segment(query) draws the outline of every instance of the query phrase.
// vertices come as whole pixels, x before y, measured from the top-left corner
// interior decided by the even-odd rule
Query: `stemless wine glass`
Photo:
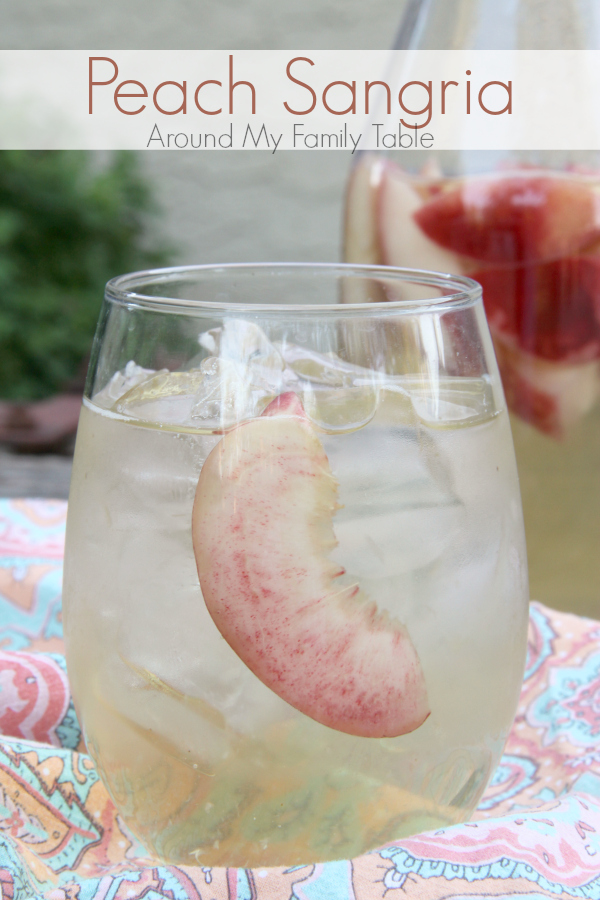
[[[395,269],[336,265],[267,264],[192,267],[131,274],[109,282],[94,346],[76,446],[68,520],[63,603],[69,675],[87,746],[123,819],[150,852],[167,861],[233,866],[288,865],[353,856],[396,838],[469,818],[501,754],[516,708],[524,668],[527,616],[527,581],[521,509],[509,424],[478,285],[466,278]]]

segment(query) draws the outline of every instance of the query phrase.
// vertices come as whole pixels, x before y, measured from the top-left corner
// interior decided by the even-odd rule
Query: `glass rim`
[[[343,315],[429,311],[469,306],[481,298],[482,290],[478,282],[466,276],[434,271],[378,265],[357,265],[349,263],[260,262],[254,263],[199,264],[142,270],[118,276],[108,281],[105,291],[105,298],[122,305],[146,308],[164,312],[187,313],[244,311],[249,312],[329,314]],[[429,298],[352,303],[320,304],[309,303],[289,304],[197,300],[143,293],[143,287],[150,284],[167,286],[186,277],[195,276],[198,281],[203,276],[269,274],[308,274],[312,272],[316,276],[324,274],[340,277],[351,277],[401,283],[411,283],[453,290],[448,295]]]

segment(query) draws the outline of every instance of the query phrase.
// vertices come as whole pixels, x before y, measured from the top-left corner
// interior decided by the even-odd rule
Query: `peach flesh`
[[[597,201],[589,186],[572,179],[524,173],[520,176],[507,174],[504,178],[474,178],[454,189],[440,194],[415,213],[415,220],[429,238],[449,250],[488,263],[512,264],[525,261],[547,261],[569,255],[597,240],[599,236]]]
[[[382,263],[377,224],[377,199],[384,165],[382,161],[368,156],[360,161],[353,169],[348,186],[345,211],[344,246],[344,259],[348,262],[378,265]]]
[[[432,240],[416,223],[415,218],[423,207],[423,200],[399,168],[389,162],[383,169],[377,201],[379,236],[382,259],[385,265],[417,268],[425,270],[461,274],[464,268],[459,257]]]
[[[576,364],[549,362],[522,350],[514,340],[492,327],[491,330],[507,402],[509,409],[538,430],[557,440],[564,439],[568,431],[593,408],[600,390],[600,372],[598,360]]]
[[[240,425],[224,436],[208,457],[200,473],[193,510],[192,536],[201,589],[208,610],[223,637],[254,674],[287,703],[323,725],[352,735],[380,738],[407,734],[420,726],[430,713],[420,660],[405,627],[369,602],[356,585],[342,586],[334,580],[344,573],[327,555],[336,545],[332,522],[337,506],[337,485],[322,445],[295,394],[287,392],[273,401],[260,417]]]

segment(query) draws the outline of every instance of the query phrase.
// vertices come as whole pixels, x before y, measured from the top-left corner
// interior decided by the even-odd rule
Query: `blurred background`
[[[149,265],[257,261],[330,261],[340,259],[343,190],[351,162],[350,152],[153,151],[120,154],[0,152],[0,495],[67,498],[74,434],[89,349],[105,283],[109,277]],[[101,5],[82,0],[0,0],[0,49],[224,49],[386,49],[391,46],[406,0],[277,0],[170,0],[169,4],[135,0],[105,0]]]

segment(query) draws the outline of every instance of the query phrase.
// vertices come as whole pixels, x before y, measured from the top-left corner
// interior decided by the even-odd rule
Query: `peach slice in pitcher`
[[[370,602],[356,585],[345,586],[336,580],[344,573],[328,556],[337,544],[332,524],[337,505],[337,485],[321,442],[295,393],[284,393],[271,403],[260,417],[241,424],[224,436],[208,457],[200,473],[193,510],[192,536],[201,589],[208,610],[223,637],[254,674],[288,704],[320,723],[351,735],[380,738],[403,735],[418,728],[430,713],[421,663],[406,628]]]
[[[495,349],[507,403],[510,410],[538,430],[557,440],[562,440],[570,429],[593,408],[600,391],[600,366],[597,360],[578,363],[548,361],[525,351],[512,339],[491,327]]]
[[[344,259],[348,262],[377,265],[382,263],[377,226],[377,198],[386,162],[368,154],[361,158],[352,171],[348,185],[344,215],[345,224],[344,233]]]
[[[423,195],[417,189],[416,183],[411,183],[399,167],[388,162],[383,169],[380,178],[380,186],[377,197],[379,240],[383,262],[387,265],[422,269],[426,270],[462,274],[464,268],[459,257],[441,246],[439,241],[432,239],[420,225],[418,217],[420,212],[437,200],[424,205]]]
[[[452,189],[443,192],[416,211],[414,217],[417,224],[429,238],[447,250],[491,264],[549,260],[571,254],[597,240],[600,235],[600,220],[597,197],[585,182],[574,177],[557,177],[524,172],[520,174],[473,178]]]
[[[515,340],[520,349],[544,360],[572,364],[584,363],[600,357],[600,324],[597,309],[600,298],[600,258],[592,256],[562,258],[549,263],[504,267],[484,268],[471,276],[482,285],[484,303],[490,327]]]

